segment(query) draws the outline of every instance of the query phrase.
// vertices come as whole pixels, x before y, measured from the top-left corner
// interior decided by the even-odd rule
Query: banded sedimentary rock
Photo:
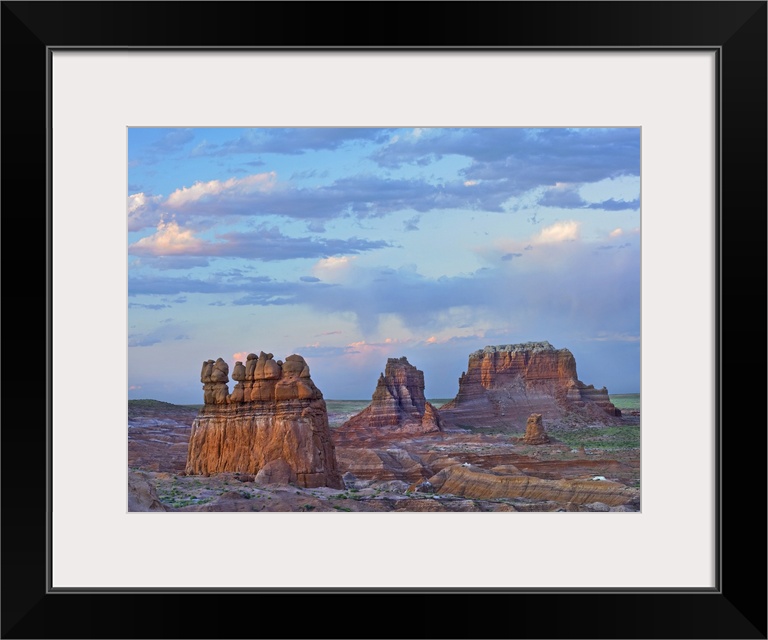
[[[486,347],[470,354],[467,371],[460,377],[458,394],[452,401],[441,407],[440,416],[446,426],[524,426],[530,413],[540,413],[546,419],[559,419],[572,412],[603,423],[621,414],[611,402],[606,388],[597,389],[578,380],[574,355],[567,349],[556,349],[547,341]]]
[[[351,447],[340,447],[338,451],[338,460],[340,468],[360,480],[384,481],[399,480],[411,483],[423,480],[432,475],[424,465],[419,456],[398,447],[378,448],[359,448]]]
[[[424,373],[409,363],[406,357],[388,359],[384,372],[380,376],[370,405],[339,427],[336,431],[340,439],[370,436],[405,435],[415,435],[440,431],[440,418],[436,408],[427,401],[424,394]]]
[[[637,501],[639,497],[639,491],[620,483],[604,480],[582,479],[569,479],[549,480],[528,476],[522,473],[510,474],[487,470],[467,465],[456,465],[442,470],[428,479],[436,494],[450,494],[477,499],[520,498],[537,501],[553,501],[578,504],[586,504],[598,502],[611,506],[622,505]]]
[[[237,360],[231,374],[236,383],[232,393],[228,393],[228,366],[222,359],[205,361],[201,374],[205,404],[193,422],[185,473],[194,475],[227,472],[257,474],[263,470],[262,477],[292,482],[304,487],[325,486],[343,488],[329,429],[326,405],[322,394],[312,381],[306,360],[298,355],[288,356],[285,361],[274,360],[273,354],[261,352],[258,356],[249,353],[245,364]]]

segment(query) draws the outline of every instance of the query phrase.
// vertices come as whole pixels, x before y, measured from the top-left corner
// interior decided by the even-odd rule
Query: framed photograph
[[[45,468],[19,468],[23,455],[4,460],[4,576],[3,637],[145,637],[159,631],[128,612],[140,604],[175,612],[164,637],[234,637],[238,625],[188,612],[241,604],[264,613],[278,597],[296,596],[308,612],[286,635],[318,636],[315,620],[337,604],[422,601],[432,611],[460,603],[472,611],[465,622],[431,614],[412,635],[475,637],[766,637],[765,520],[734,512],[737,486],[765,504],[765,432],[746,425],[744,377],[747,359],[762,358],[749,335],[765,335],[764,305],[741,302],[738,342],[723,330],[724,277],[729,272],[765,291],[766,141],[766,2],[441,4],[439,33],[408,22],[403,8],[434,10],[432,3],[344,3],[345,12],[367,24],[365,31],[316,30],[331,7],[328,3],[4,3],[2,28],[5,148],[5,185],[28,185],[34,216],[6,216],[6,237],[25,238],[32,218],[46,237],[46,390],[35,426],[2,430],[5,453],[33,449]],[[437,401],[422,412],[444,412],[446,463],[421,484],[395,476],[425,509],[360,509],[390,489],[357,477],[270,465],[270,474],[286,474],[297,497],[264,491],[269,474],[243,481],[249,469],[223,468],[229,479],[210,496],[193,483],[218,471],[199,421],[197,453],[153,463],[152,431],[129,439],[127,402],[149,398],[203,407],[209,425],[264,393],[293,393],[304,402],[366,400],[360,406],[332,405],[359,451],[352,418],[397,367],[417,372],[406,393]],[[617,508],[593,498],[563,500],[573,509],[520,508],[523,503],[467,499],[462,509],[441,505],[438,483],[491,472],[456,451],[502,440],[518,443],[536,468],[535,433],[477,433],[458,400],[473,395],[471,350],[505,357],[568,348],[577,355],[568,398],[604,413],[611,394],[641,392],[638,456],[591,478],[595,485],[624,487]],[[172,513],[127,509],[130,461]],[[591,453],[561,424],[544,462],[564,468]],[[31,508],[29,493],[6,490],[23,473],[47,500]],[[505,458],[491,473],[501,483],[524,473]],[[735,569],[748,565],[763,576],[753,584],[739,584]],[[230,505],[283,500],[281,508],[243,509]],[[266,619],[261,634],[279,637],[287,631]],[[403,635],[394,619],[380,624],[380,634]],[[568,290],[568,297],[543,294],[551,281]],[[483,623],[479,603],[504,616]],[[349,471],[352,446],[336,446]],[[96,603],[105,617],[82,623]]]

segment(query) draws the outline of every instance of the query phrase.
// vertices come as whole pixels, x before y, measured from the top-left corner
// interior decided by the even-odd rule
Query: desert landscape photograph
[[[611,513],[641,512],[640,293],[640,128],[414,128],[251,128],[128,128],[128,296],[127,511],[138,512],[496,512]]]

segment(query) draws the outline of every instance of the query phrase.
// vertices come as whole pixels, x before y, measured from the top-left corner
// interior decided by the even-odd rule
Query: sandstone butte
[[[321,392],[311,380],[309,368],[303,357],[294,354],[281,361],[275,361],[272,354],[262,352],[258,355],[248,354],[245,364],[236,362],[231,376],[237,383],[230,395],[228,391],[228,366],[222,358],[203,362],[201,376],[205,404],[193,422],[186,464],[186,473],[191,475],[233,472],[256,475],[259,482],[285,483],[293,482],[302,487],[344,488],[331,438],[326,405]]]
[[[444,426],[466,426],[483,427],[504,426],[525,427],[531,413],[540,413],[545,420],[561,419],[570,414],[579,414],[591,420],[610,422],[621,413],[611,402],[606,388],[597,389],[578,380],[575,357],[568,349],[555,349],[548,341],[486,347],[470,354],[467,371],[460,376],[458,395],[439,409]]]
[[[410,436],[441,431],[440,417],[434,406],[426,400],[424,393],[424,373],[409,363],[406,357],[388,358],[384,372],[380,376],[370,404],[361,412],[351,418],[338,428],[335,433],[340,441],[369,436]]]

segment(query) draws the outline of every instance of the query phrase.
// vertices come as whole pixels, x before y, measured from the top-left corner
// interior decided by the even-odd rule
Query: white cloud
[[[563,222],[557,222],[545,228],[535,237],[534,241],[541,243],[554,243],[577,240],[580,236],[580,223],[576,221],[565,221]]]
[[[202,240],[195,238],[192,229],[181,229],[176,221],[172,220],[168,222],[161,221],[158,225],[155,233],[139,240],[130,246],[129,250],[135,254],[155,256],[162,256],[182,254],[201,249],[203,245]]]
[[[148,196],[142,192],[134,194],[128,196],[128,211],[129,215],[151,202],[157,202],[160,197],[158,196]]]
[[[622,236],[624,232],[621,228],[617,228],[610,232],[609,237],[614,238]]]
[[[149,226],[154,226],[157,222],[160,215],[157,208],[162,198],[161,196],[149,196],[142,192],[128,196],[127,210],[128,212],[128,231],[136,231]]]
[[[277,173],[273,172],[250,175],[243,178],[231,178],[225,181],[213,180],[206,182],[196,182],[190,187],[183,187],[170,194],[164,204],[171,208],[178,208],[190,203],[195,202],[207,196],[226,195],[241,195],[259,191],[263,192],[271,190],[277,182]]]
[[[374,357],[373,362],[384,361],[385,358],[394,356],[396,352],[404,346],[412,344],[412,340],[408,338],[403,339],[391,338],[386,338],[381,342],[368,342],[365,340],[356,341],[348,344],[345,349],[344,357],[352,361],[368,360],[369,358]]]
[[[337,281],[343,278],[349,271],[356,257],[354,256],[333,256],[319,260],[311,269],[314,275],[326,281]]]
[[[493,266],[498,268],[500,260],[507,265],[512,265],[515,270],[527,270],[537,265],[548,270],[563,260],[568,260],[573,252],[590,251],[594,248],[593,244],[583,240],[581,236],[581,222],[572,220],[556,222],[543,228],[537,233],[526,238],[501,237],[493,240],[489,244],[475,246],[471,249]],[[536,247],[548,246],[546,251],[535,251]]]
[[[338,257],[331,257],[320,260],[315,266],[321,269],[337,268],[345,266],[349,263],[351,259],[346,256],[342,256]]]

